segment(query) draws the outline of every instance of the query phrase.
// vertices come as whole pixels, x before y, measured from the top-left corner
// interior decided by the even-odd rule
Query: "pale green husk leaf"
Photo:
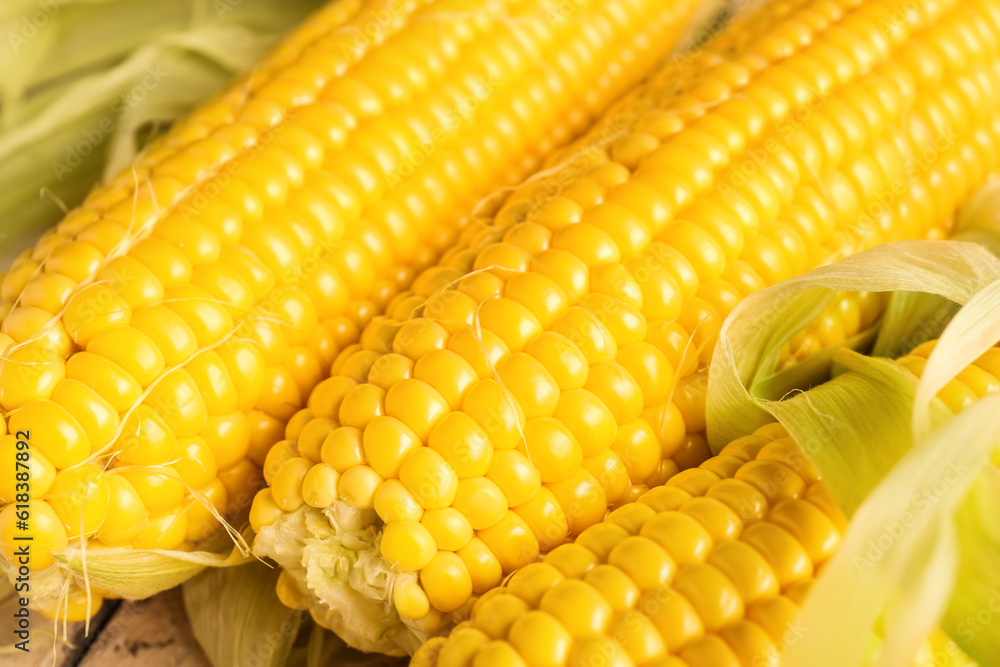
[[[751,432],[772,419],[760,401],[780,399],[783,394],[764,394],[765,390],[775,391],[772,381],[783,344],[818,316],[833,291],[920,291],[938,295],[960,304],[964,303],[985,286],[1000,278],[1000,261],[979,245],[959,242],[907,241],[879,246],[749,296],[734,310],[721,329],[709,373],[709,391],[706,407],[709,442],[715,454],[731,440]],[[822,368],[813,368],[810,377],[821,374]],[[794,388],[785,383],[781,388],[784,393]]]
[[[781,664],[794,666],[909,665],[925,639],[939,623],[967,654],[984,664],[1000,664],[1000,624],[971,626],[983,612],[1000,612],[1000,524],[994,512],[1000,501],[1000,474],[989,465],[989,454],[1000,445],[999,396],[989,396],[953,419],[935,395],[940,388],[1000,339],[1000,263],[977,245],[958,242],[911,242],[884,246],[760,293],[756,303],[739,306],[721,333],[710,377],[708,404],[712,443],[730,440],[734,421],[757,425],[773,416],[782,422],[819,468],[836,501],[853,517],[842,547],[825,569],[801,616],[802,638],[788,646]],[[965,304],[946,326],[920,380],[892,361],[863,357],[844,348],[829,356],[844,372],[828,382],[786,397],[774,391],[773,361],[790,328],[781,315],[816,300],[815,288],[924,292]],[[898,332],[910,326],[893,320],[913,315],[910,307],[889,312],[884,319]],[[876,656],[871,655],[871,638],[882,621],[884,640]],[[750,313],[764,326],[745,325]],[[846,274],[861,276],[850,288]]]
[[[965,652],[986,664],[996,664],[1000,656],[1000,635],[994,627],[970,638],[957,632],[958,624],[981,607],[982,587],[1000,586],[995,565],[999,544],[997,518],[969,508],[987,507],[999,488],[996,470],[987,469],[989,453],[1000,444],[1000,423],[991,417],[1000,409],[1000,395],[989,396],[950,421],[945,408],[936,398],[929,411],[932,424],[942,424],[914,446],[910,424],[917,379],[890,361],[859,357],[847,363],[851,371],[807,392],[767,406],[808,452],[837,500],[845,499],[845,509],[856,508],[842,546],[826,567],[805,605],[800,620],[802,627],[819,629],[788,648],[784,664],[817,667],[862,665],[867,657],[868,638],[884,613],[885,643],[875,665],[906,665],[930,631],[940,623]]]
[[[149,140],[261,59],[283,34],[324,3],[320,0],[148,0],[138,3],[127,0],[8,0],[0,6],[0,222],[0,258],[21,246],[20,238],[39,232],[62,217],[62,206],[75,207],[93,186],[127,166]]]
[[[187,612],[195,637],[214,666],[247,665],[262,667],[384,667],[400,664],[398,659],[379,654],[364,654],[349,648],[343,639],[317,624],[303,612],[290,609],[282,604],[275,591],[281,569],[257,560],[253,560],[237,567],[208,569],[184,584],[182,588]]]
[[[143,599],[177,586],[207,568],[215,569],[237,566],[252,560],[245,537],[223,531],[206,541],[199,551],[156,550],[140,550],[108,547],[100,544],[83,544],[78,540],[72,540],[60,551],[52,553],[56,562],[47,568],[32,573],[31,590],[32,606],[36,608],[55,608],[70,591],[70,586],[75,585],[86,591],[91,587],[127,599]],[[14,584],[18,569],[0,556],[0,571]],[[95,597],[94,604],[99,606],[99,599]],[[239,539],[239,544],[234,544],[234,537]]]
[[[143,599],[176,586],[207,568],[217,569],[236,566],[247,562],[253,558],[230,542],[213,550],[189,551],[161,550],[137,550],[129,548],[113,548],[90,545],[82,550],[77,542],[71,541],[63,551],[53,554],[60,568],[69,571],[92,586],[127,599]]]
[[[183,588],[185,606],[193,633],[214,667],[229,667],[233,665],[253,665],[259,667],[285,667],[302,622],[302,613],[288,608],[281,603],[275,591],[279,569],[254,561],[235,568],[227,569],[210,568],[186,583]]]
[[[877,327],[877,338],[871,350],[871,355],[894,358],[907,354],[921,343],[939,338],[945,328],[959,308],[958,304],[944,297],[929,293],[899,291],[891,295],[884,317]],[[1000,208],[994,205],[1000,203],[1000,179],[995,179],[979,190],[973,198],[963,207],[958,223],[960,229],[951,236],[951,240],[975,243],[984,247],[994,255],[1000,257]]]
[[[884,315],[877,328],[877,337],[870,353],[874,356],[894,358],[908,354],[911,350],[924,342],[938,338],[959,307],[957,303],[940,296],[918,292],[895,292],[890,298]]]
[[[929,357],[922,376],[915,400],[913,415],[913,429],[918,439],[928,432],[931,425],[925,408],[948,382],[1000,340],[1000,282],[996,282],[980,290],[955,316],[942,334],[934,351]]]

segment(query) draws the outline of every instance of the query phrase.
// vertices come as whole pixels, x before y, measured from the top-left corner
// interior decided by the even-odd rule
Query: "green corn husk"
[[[282,604],[275,591],[280,571],[257,560],[232,568],[210,568],[184,584],[183,591],[185,606],[195,637],[214,667],[230,667],[234,665],[249,665],[260,667],[403,667],[405,660],[378,654],[367,654],[348,648],[345,642],[330,631],[313,622],[306,613],[288,608]]]
[[[183,588],[185,606],[193,633],[213,665],[255,665],[261,667],[285,667],[302,622],[302,614],[281,604],[274,590],[279,572],[258,562],[254,562],[230,569],[210,568],[190,581]],[[232,579],[228,573],[249,570],[246,576],[241,578],[241,585],[232,585]]]
[[[834,351],[828,351],[821,357],[776,373],[782,346],[821,313],[835,291],[886,291],[925,292],[962,305],[1000,276],[1000,261],[981,246],[967,242],[907,241],[880,246],[749,296],[734,311],[722,327],[710,370],[706,413],[709,441],[715,453],[729,441],[751,432],[773,419],[761,404],[779,399],[791,391],[806,388],[826,378]]]
[[[761,292],[738,306],[722,329],[710,373],[707,413],[710,442],[716,446],[776,418],[787,428],[820,471],[835,500],[852,518],[841,549],[824,569],[803,610],[800,623],[811,630],[784,654],[781,665],[819,667],[910,665],[938,625],[951,637],[953,650],[931,653],[931,664],[969,664],[963,652],[983,666],[1000,664],[1000,623],[976,624],[982,613],[1000,609],[1000,518],[1000,473],[990,462],[990,454],[1000,446],[1000,395],[990,395],[954,418],[935,395],[946,383],[1000,339],[1000,262],[981,245],[953,241],[890,243]],[[877,327],[899,334],[916,329],[919,314],[948,301],[963,307],[931,324],[944,330],[919,379],[888,359],[865,357],[844,346],[824,352],[822,359],[774,373],[782,345],[816,316],[834,290],[903,291],[896,309],[891,307]],[[872,653],[874,635],[881,635],[877,653]],[[817,385],[836,367],[839,375]]]
[[[145,0],[139,3],[126,0],[4,0],[0,12],[0,66],[0,230],[0,258],[23,247],[25,240],[58,221],[65,209],[78,205],[93,186],[127,166],[148,141],[261,58],[287,30],[302,22],[308,14],[323,4],[322,0]]]

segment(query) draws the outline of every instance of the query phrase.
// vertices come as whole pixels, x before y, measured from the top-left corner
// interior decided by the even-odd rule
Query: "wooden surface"
[[[174,589],[144,601],[119,603],[113,610],[98,617],[98,627],[92,627],[90,640],[84,637],[82,624],[71,624],[69,628],[69,644],[54,646],[52,638],[52,623],[38,614],[33,614],[31,649],[30,654],[0,655],[0,667],[212,667],[191,634],[179,589]],[[2,643],[8,644],[6,636]]]

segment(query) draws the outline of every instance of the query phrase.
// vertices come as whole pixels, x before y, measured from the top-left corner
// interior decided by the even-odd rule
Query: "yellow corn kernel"
[[[87,435],[80,425],[68,411],[56,402],[42,399],[30,403],[10,414],[8,427],[16,434],[20,433],[50,461],[59,469],[68,468],[84,460],[90,453],[91,446]]]
[[[77,287],[77,283],[68,277],[57,273],[42,273],[34,276],[26,282],[20,294],[20,304],[25,307],[40,309],[49,313],[60,312]]]
[[[473,529],[468,519],[459,511],[451,507],[424,511],[420,521],[432,536],[439,549],[446,551],[458,551],[469,543],[473,536]]]
[[[514,508],[514,512],[526,522],[534,534],[541,550],[546,552],[564,542],[569,532],[568,520],[555,495],[548,488],[542,487],[528,502]]]
[[[519,405],[506,394],[499,383],[492,379],[483,379],[473,385],[467,393],[463,403],[462,410],[476,421],[489,437],[494,450],[511,449],[522,443],[521,431],[524,423],[524,415]]]
[[[304,502],[312,507],[320,508],[329,507],[337,500],[338,492],[339,473],[327,464],[323,463],[318,463],[309,468],[302,480],[302,488],[301,492]],[[377,507],[377,495],[375,502]]]
[[[186,542],[197,544],[211,536],[222,527],[216,516],[216,512],[224,518],[227,513],[227,506],[229,499],[229,494],[221,480],[215,477],[205,486],[197,490],[197,494],[185,503],[186,529]]]
[[[487,547],[493,552],[505,573],[513,571],[537,559],[539,549],[538,542],[530,528],[515,512],[508,511],[501,520],[489,528],[479,531],[478,536]]]
[[[63,319],[66,329],[74,343],[85,348],[96,335],[116,327],[128,326],[131,320],[132,309],[108,284],[98,283],[81,289],[70,299],[65,308]]]
[[[142,386],[119,365],[105,358],[89,352],[78,352],[65,363],[66,378],[77,380],[86,384],[92,388],[120,414],[136,403],[142,397]]]
[[[75,587],[67,597],[55,604],[42,606],[39,610],[48,618],[61,622],[81,622],[93,615],[102,606],[104,598],[93,589],[88,597],[86,591]]]
[[[384,480],[378,473],[368,466],[355,466],[342,473],[338,483],[338,492],[340,499],[356,507],[367,508],[373,508],[377,491]]]
[[[539,603],[539,609],[553,615],[573,637],[580,638],[603,631],[611,616],[611,607],[603,597],[593,588],[584,582],[576,580],[565,580],[557,584],[543,595]]]
[[[449,350],[435,349],[417,360],[413,369],[413,377],[430,385],[442,396],[452,409],[457,409],[461,404],[464,393],[478,378],[473,367],[458,354]],[[402,336],[401,331],[396,337]]]
[[[213,351],[205,351],[198,354],[183,367],[200,390],[207,413],[211,415],[225,414],[236,410],[238,402],[238,392],[221,358]]]
[[[104,357],[120,366],[144,388],[149,386],[164,370],[165,362],[162,354],[150,338],[134,327],[122,326],[103,331],[91,337],[86,347],[88,352]]]
[[[81,535],[89,536],[96,532],[105,519],[110,504],[110,488],[101,468],[93,464],[85,464],[58,472],[46,496],[46,500],[61,520],[68,536],[72,538]]]
[[[389,563],[403,571],[412,572],[420,570],[428,565],[438,552],[434,539],[429,530],[420,523],[411,521],[395,521],[387,524],[382,535],[381,548],[382,554]]]
[[[254,497],[250,512],[250,520],[252,528],[256,531],[271,525],[283,514],[281,509],[274,500],[271,489],[261,489]]]
[[[631,536],[624,539],[615,546],[608,555],[608,564],[617,567],[627,574],[642,593],[671,581],[677,567],[676,560],[661,546],[647,539],[637,536]]]
[[[496,587],[502,579],[502,566],[496,557],[483,541],[477,537],[473,537],[466,546],[456,552],[462,560],[470,574],[473,592],[480,595]]]
[[[487,435],[472,417],[462,412],[453,412],[444,416],[432,429],[428,438],[428,446],[442,457],[460,480],[479,477],[487,474],[492,458],[493,448]]]
[[[219,471],[218,478],[226,489],[229,499],[229,507],[236,511],[249,507],[255,494],[264,483],[259,466],[247,459],[242,459],[231,467]]]
[[[485,477],[493,482],[502,492],[509,506],[517,506],[526,502],[537,492],[541,485],[541,477],[524,454],[515,450],[501,450],[494,453],[493,460]]]
[[[416,434],[421,441],[426,441],[431,430],[438,420],[449,411],[449,406],[443,397],[430,385],[414,378],[415,379],[405,379],[393,385],[385,394],[385,413],[403,422]]]
[[[424,510],[413,496],[399,480],[391,479],[383,482],[376,492],[374,499],[374,509],[381,519],[387,523],[395,521],[419,521],[423,514]]]
[[[430,602],[420,585],[413,581],[397,584],[393,590],[393,603],[397,611],[402,617],[417,620],[426,616],[430,610]]]
[[[131,465],[160,465],[170,462],[175,458],[177,447],[177,438],[159,415],[147,405],[140,405],[127,419],[123,426],[121,434],[114,444],[116,455],[115,463],[120,466]]]
[[[518,651],[528,664],[563,664],[566,660],[573,644],[573,638],[552,615],[541,611],[530,611],[513,623],[511,627],[508,639],[513,647]]]
[[[599,521],[598,516],[602,516],[606,513],[607,505],[607,499],[601,486],[589,472],[581,468],[571,473],[566,479],[545,485],[553,494],[561,507],[565,508],[570,534],[578,534],[587,527]]]
[[[43,453],[32,447],[26,433],[21,433],[21,439],[16,434],[0,436],[0,455],[5,463],[0,466],[0,498],[5,503],[24,502],[26,498],[35,498],[43,496],[49,491],[56,477],[56,468]]]
[[[6,353],[0,363],[0,406],[7,410],[14,410],[36,400],[42,400],[50,398],[58,385],[67,375],[67,365],[53,350],[43,345],[31,344],[14,348]]]
[[[122,546],[128,544],[144,527],[148,516],[148,512],[137,492],[128,480],[120,474],[108,474],[107,479],[109,491],[109,499],[106,516],[98,529],[96,536],[101,542],[113,546]]]
[[[186,437],[198,434],[206,424],[208,417],[206,406],[199,387],[190,374],[182,369],[177,369],[164,374],[143,401],[154,407],[177,437]]]
[[[471,577],[462,560],[458,555],[445,551],[439,551],[420,572],[420,583],[427,596],[431,606],[439,611],[446,612],[454,611],[462,607],[472,594],[472,584]]]
[[[164,298],[165,305],[183,320],[194,334],[199,347],[207,347],[219,342],[229,332],[233,330],[232,318],[226,308],[205,290],[192,284],[174,287],[167,291]]]
[[[177,458],[173,464],[184,483],[190,488],[201,488],[209,484],[217,477],[218,469],[217,460],[213,451],[201,437],[191,437],[178,441],[175,452]]]
[[[178,506],[184,497],[185,489],[176,470],[170,465],[162,466],[136,467],[121,468],[121,474],[128,480],[135,490],[143,504],[152,513],[157,514],[170,511]]]
[[[54,564],[53,551],[60,551],[67,541],[67,534],[61,519],[46,501],[33,499],[28,501],[27,508],[18,508],[16,504],[7,504],[0,512],[0,547],[4,556],[9,562],[27,566],[32,571],[42,570]],[[30,539],[31,549],[30,559],[20,560],[16,553],[23,542],[17,538]],[[26,522],[26,527],[21,522]]]
[[[133,539],[131,545],[135,549],[159,549],[170,550],[177,549],[183,543],[187,533],[187,515],[181,507],[177,507],[159,514],[151,514],[146,524]]]
[[[611,565],[602,564],[595,566],[583,575],[583,581],[596,589],[608,602],[615,611],[631,609],[639,599],[641,594],[638,587],[624,571]]]
[[[519,597],[509,594],[505,591],[497,590],[498,595],[484,596],[477,601],[473,611],[473,618],[479,628],[492,639],[501,639],[506,638],[513,623],[531,608]]]
[[[68,355],[73,345],[68,333],[62,323],[57,320],[53,321],[53,315],[45,310],[29,307],[19,306],[11,310],[3,320],[0,332],[7,336],[16,343],[22,343],[28,341],[48,347],[62,357]]]
[[[593,456],[609,449],[615,438],[617,424],[614,417],[605,405],[592,393],[582,388],[561,392],[554,417],[567,428],[579,444],[584,457]]]
[[[533,358],[539,361],[557,384],[562,392],[582,388],[585,384],[589,365],[582,352],[564,336],[552,331],[545,331],[537,336],[527,345],[525,352]]]
[[[281,509],[291,512],[297,509],[305,502],[303,496],[303,480],[313,465],[309,460],[301,457],[292,457],[282,463],[271,482],[270,486],[274,500]]]
[[[230,468],[236,464],[250,453],[254,434],[247,416],[238,411],[225,415],[215,415],[207,417],[205,424],[198,434],[214,457],[216,468],[222,470]]]
[[[402,463],[399,473],[399,479],[423,508],[429,510],[448,507],[454,499],[457,491],[458,478],[445,459],[435,451],[426,447],[420,447],[411,452]]]
[[[398,419],[388,416],[380,416],[374,418],[363,431],[363,442],[365,460],[370,461],[373,469],[385,478],[393,478],[399,475],[401,464],[408,454],[423,444],[411,429]]]
[[[308,408],[304,408],[297,411],[292,418],[288,420],[285,429],[285,438],[289,440],[293,440],[297,441],[305,427],[313,420],[314,416]]]
[[[364,464],[366,459],[363,450],[362,432],[356,428],[346,427],[340,427],[326,437],[321,448],[321,460],[341,473],[352,467]]]

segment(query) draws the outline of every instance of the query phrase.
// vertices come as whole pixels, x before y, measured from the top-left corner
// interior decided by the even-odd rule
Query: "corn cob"
[[[788,15],[779,22],[760,21],[742,42],[696,57],[683,74],[669,67],[617,108],[610,121],[553,159],[545,173],[495,203],[490,221],[464,230],[461,242],[366,327],[359,344],[342,351],[304,410],[269,454],[263,472],[271,487],[257,494],[251,514],[256,550],[286,568],[285,599],[352,640],[345,618],[368,599],[384,633],[400,632],[387,599],[413,634],[424,635],[467,613],[470,600],[589,526],[614,507],[708,458],[697,367],[708,362],[715,332],[728,312],[746,294],[881,241],[945,235],[955,206],[996,164],[1000,126],[991,114],[1000,100],[997,37],[1000,15],[996,1],[924,3],[902,23],[892,20],[892,2],[817,2],[781,3]],[[969,130],[939,146],[939,160],[913,170],[908,161],[930,149],[949,124]],[[318,562],[336,553],[343,568],[330,584]],[[378,572],[379,585],[359,590],[351,586],[357,571]],[[601,132],[618,121],[621,131],[602,141]]]
[[[28,434],[33,448],[31,492],[34,570],[49,568],[61,550],[87,543],[138,549],[192,549],[219,528],[219,518],[246,508],[260,483],[259,465],[340,351],[355,341],[364,325],[454,238],[462,215],[482,194],[523,177],[549,151],[571,140],[671,47],[658,34],[683,22],[692,2],[509,2],[341,0],[318,12],[248,76],[180,122],[126,171],[92,194],[0,277],[0,433],[5,451]],[[97,608],[101,595],[96,594],[67,615],[74,620]],[[5,522],[0,551],[9,563],[16,548]],[[0,504],[16,500],[5,488]]]
[[[752,667],[778,664],[785,647],[804,631],[795,616],[823,567],[838,549],[847,521],[805,453],[780,424],[772,423],[732,442],[697,468],[683,471],[581,533],[573,543],[559,546],[538,563],[530,564],[474,604],[471,621],[456,626],[449,636],[431,639],[413,656],[412,667],[551,665],[589,666],[596,660],[610,667],[653,664],[674,667]],[[1000,392],[1000,347],[994,347],[965,369],[937,394],[952,413],[957,414],[988,394]],[[936,341],[928,341],[895,362],[919,378]]]

